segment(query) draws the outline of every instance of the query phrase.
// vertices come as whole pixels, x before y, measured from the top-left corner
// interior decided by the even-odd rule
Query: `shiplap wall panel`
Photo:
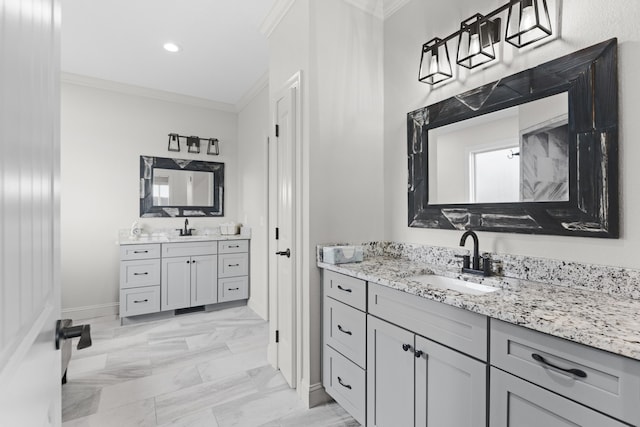
[[[59,239],[59,71],[59,5],[57,0],[0,0],[0,371],[17,345],[47,304],[52,304],[59,313],[59,268],[58,263]]]

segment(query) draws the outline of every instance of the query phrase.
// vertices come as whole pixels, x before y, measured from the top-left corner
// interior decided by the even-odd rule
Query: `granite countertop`
[[[195,241],[213,241],[236,240],[250,240],[250,236],[243,235],[239,234],[235,235],[222,235],[218,234],[185,236],[174,236],[158,234],[159,235],[151,235],[138,237],[137,239],[132,239],[127,235],[119,237],[118,244],[123,245],[146,244],[157,243],[194,242]]]
[[[388,256],[372,256],[359,263],[336,265],[318,262],[318,267],[352,276],[405,292],[471,311],[514,324],[635,359],[640,360],[640,300],[598,292],[593,290],[500,277],[478,277],[446,269],[442,267]],[[439,289],[410,280],[411,276],[433,273],[498,287],[498,291],[480,295],[469,295],[450,290]]]

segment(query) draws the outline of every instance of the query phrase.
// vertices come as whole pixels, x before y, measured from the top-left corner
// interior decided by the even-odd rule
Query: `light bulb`
[[[478,54],[480,53],[480,49],[479,34],[475,33],[470,35],[469,54],[469,56],[473,56]]]
[[[163,45],[163,48],[167,51],[171,53],[176,53],[180,51],[181,51],[181,47],[178,45],[172,42],[168,42]]]
[[[439,71],[438,60],[438,56],[436,55],[432,55],[431,57],[429,71],[429,75],[433,75],[438,73]]]
[[[533,5],[529,5],[522,9],[521,17],[520,21],[519,30],[521,33],[529,30],[534,27],[536,23],[535,12]]]

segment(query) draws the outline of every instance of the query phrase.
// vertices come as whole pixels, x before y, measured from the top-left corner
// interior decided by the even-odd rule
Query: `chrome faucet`
[[[467,230],[462,236],[460,240],[460,246],[464,247],[467,239],[470,236],[473,240],[473,255],[472,259],[469,255],[459,256],[463,258],[463,264],[462,273],[481,274],[488,277],[491,273],[490,269],[491,265],[491,261],[487,258],[484,258],[479,255],[479,240],[477,234],[471,230]],[[482,270],[480,267],[480,263],[482,260]]]

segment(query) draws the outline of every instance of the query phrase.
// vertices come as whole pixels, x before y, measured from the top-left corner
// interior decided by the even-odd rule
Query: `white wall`
[[[250,298],[248,304],[255,312],[264,318],[268,318],[268,184],[267,178],[268,174],[268,140],[270,122],[269,113],[269,89],[266,84],[238,114],[238,197],[239,203],[238,218],[242,223],[251,227],[252,231],[250,258]]]
[[[461,0],[454,2],[440,2],[435,6],[422,0],[413,0],[385,21],[384,29],[385,181],[385,238],[394,241],[411,242],[455,247],[461,233],[456,231],[408,228],[407,223],[407,182],[406,113],[465,91],[613,37],[618,37],[619,47],[620,144],[621,238],[616,240],[588,238],[541,236],[484,232],[480,234],[481,250],[639,268],[640,264],[640,221],[636,220],[640,205],[640,192],[634,190],[633,184],[640,181],[640,170],[633,165],[640,156],[640,145],[635,142],[640,131],[640,121],[636,120],[637,96],[640,91],[640,82],[637,78],[637,71],[640,66],[640,28],[637,24],[637,18],[640,14],[640,3],[633,0],[564,0],[562,10],[562,38],[534,49],[527,49],[511,60],[463,75],[463,79],[433,89],[417,81],[420,48],[423,43],[435,36],[446,36],[457,29],[460,22],[475,12],[488,12],[504,2],[495,0]],[[455,61],[455,50],[450,49],[451,58]],[[505,47],[505,58],[510,55]]]
[[[302,294],[302,348],[302,395],[320,383],[320,299],[321,295],[320,276],[315,259],[316,244],[337,241],[379,240],[383,235],[384,184],[382,170],[382,21],[340,0],[311,1],[297,0],[270,36],[270,91],[273,96],[296,71],[302,70],[303,141],[301,145],[303,158],[303,247],[304,252]]]
[[[238,193],[237,170],[237,117],[235,113],[68,83],[62,83],[61,168],[61,199],[62,307],[67,310],[86,308],[110,310],[119,300],[119,254],[116,242],[119,229],[127,229],[139,216],[139,155],[165,157],[188,158],[225,163],[225,217],[214,219],[190,218],[190,226],[195,229],[237,219]],[[220,156],[207,156],[205,146],[200,154],[187,154],[184,142],[180,154],[167,151],[168,135],[171,131],[184,135],[197,135],[204,138],[213,137],[220,139]],[[184,224],[184,218],[144,218],[139,221],[148,228],[181,228]]]

